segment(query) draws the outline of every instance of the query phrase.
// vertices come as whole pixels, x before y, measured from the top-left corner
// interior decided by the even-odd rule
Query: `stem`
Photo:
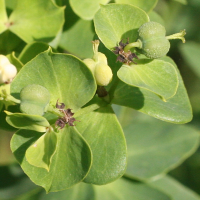
[[[98,60],[98,47],[100,43],[99,40],[94,40],[96,41],[92,41],[93,45],[93,49],[94,55],[93,54],[93,59],[96,63]]]
[[[6,98],[6,101],[11,101],[15,103],[20,104],[22,102],[18,99],[17,99],[10,95],[9,94]]]
[[[142,47],[142,43],[140,39],[137,40],[137,41],[133,43],[129,43],[129,44],[125,46],[124,51],[127,52],[132,48],[135,48],[136,47],[141,49]]]
[[[184,36],[186,35],[186,31],[184,30],[183,30],[178,33],[176,33],[165,37],[169,40],[172,39],[181,39],[183,43],[185,43],[185,39]]]

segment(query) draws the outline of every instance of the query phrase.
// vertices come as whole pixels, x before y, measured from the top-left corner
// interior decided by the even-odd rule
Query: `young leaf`
[[[57,137],[57,144],[56,151],[52,158],[49,173],[46,169],[34,166],[29,164],[25,157],[25,153],[28,148],[33,144],[41,137],[41,133],[33,131],[27,130],[20,130],[13,135],[11,142],[11,149],[21,166],[24,171],[34,183],[41,186],[45,188],[46,192],[53,192],[67,189],[80,182],[84,179],[90,169],[92,161],[92,156],[91,151],[87,143],[74,127],[67,126],[58,132]]]
[[[29,43],[36,40],[48,42],[52,40],[57,34],[60,30],[64,22],[64,7],[60,8],[55,5],[51,0],[42,0],[44,1],[37,0],[31,1],[33,0],[19,0],[21,1],[17,1],[17,4],[15,8],[11,14],[9,18],[9,30],[11,31],[18,36],[27,43]]]
[[[156,5],[158,1],[159,0],[147,0],[149,1],[143,0],[115,0],[117,4],[118,3],[129,4],[136,6],[140,8],[146,12],[149,13],[147,12],[151,12]]]
[[[31,115],[19,113],[13,113],[6,111],[5,112],[7,115],[6,119],[7,123],[8,123],[12,126],[16,128],[21,129],[34,130],[40,132],[46,132],[48,127],[50,126],[49,122],[43,117],[38,115]]]
[[[93,19],[93,18],[95,14],[99,9],[100,8],[100,4],[105,4],[109,2],[109,0],[87,0],[81,1],[83,0],[70,0],[70,5],[76,14],[82,18],[86,20],[90,20]]]
[[[117,72],[119,78],[124,82],[132,86],[136,86],[137,87],[146,89],[160,96],[165,100],[169,99],[175,95],[178,87],[178,77],[177,72],[174,66],[168,62],[163,61],[154,59],[147,63],[141,61],[136,65],[133,64],[129,66],[128,65],[124,65],[119,69],[118,74]]]
[[[18,73],[23,66],[22,62],[15,56],[15,52],[10,53],[12,54],[7,55],[8,60],[9,58],[10,63],[14,65],[17,69],[17,71]]]
[[[25,155],[28,162],[32,165],[37,167],[41,167],[49,171],[52,158],[56,150],[57,138],[56,133],[53,131],[48,131],[44,134],[35,142],[28,148]]]
[[[67,108],[73,109],[74,112],[79,109],[91,99],[94,95],[96,91],[96,83],[93,77],[92,73],[82,61],[75,57],[71,55],[51,53],[51,49],[40,54],[25,65],[17,75],[13,81],[11,85],[11,93],[19,99],[19,94],[22,88],[30,84],[37,84],[42,86],[46,88],[50,92],[51,96],[51,103],[56,105],[57,100],[65,104]]]
[[[78,118],[81,122],[77,124],[77,128],[86,140],[90,146],[93,154],[93,162],[91,170],[87,176],[84,180],[85,182],[99,185],[106,184],[115,180],[123,175],[125,171],[126,163],[126,144],[123,132],[119,123],[111,107],[107,106],[108,107],[103,107],[93,112],[91,112]]]
[[[191,107],[183,81],[177,67],[173,61],[168,57],[162,58],[167,62],[173,63],[173,64],[176,69],[178,74],[179,84],[176,94],[166,102],[165,102],[159,97],[155,94],[145,89],[140,88],[136,87],[130,86],[120,81],[119,82],[114,92],[113,97],[112,103],[119,105],[126,106],[140,111],[144,113],[159,119],[170,122],[180,124],[185,123],[191,121],[192,117],[192,112]]]
[[[117,45],[123,39],[127,39],[128,37],[130,42],[135,42],[138,36],[138,28],[144,23],[149,21],[149,17],[148,16],[144,11],[137,7],[131,5],[123,4],[107,4],[109,5],[102,6],[95,16],[94,19],[95,30],[98,36],[107,48],[111,49]]]
[[[5,0],[0,0],[0,33],[6,30],[7,29],[6,25],[8,20],[5,6]]]

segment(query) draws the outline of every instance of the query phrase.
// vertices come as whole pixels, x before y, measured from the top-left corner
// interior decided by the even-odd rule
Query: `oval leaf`
[[[34,183],[43,187],[48,192],[64,190],[71,187],[84,179],[88,172],[91,166],[92,158],[91,151],[88,145],[81,135],[72,127],[67,126],[63,129],[57,134],[57,148],[55,153],[52,159],[49,172],[45,169],[33,166],[28,163],[25,157],[25,153],[29,146],[33,144],[41,137],[41,133],[33,131],[27,130],[20,130],[13,135],[11,142],[11,149],[21,166],[24,171],[30,178]]]
[[[34,130],[40,132],[46,132],[47,128],[48,127],[50,126],[49,122],[44,117],[37,115],[31,115],[19,113],[13,113],[6,111],[5,112],[7,115],[6,119],[7,123],[8,123],[12,126],[19,129],[23,129]]]
[[[99,9],[100,8],[100,4],[105,4],[109,2],[109,0],[83,0],[85,1],[79,0],[71,0],[69,1],[70,5],[75,13],[79,16],[84,19],[89,20],[93,19],[93,18],[95,14]]]
[[[93,162],[92,167],[88,175],[84,181],[86,182],[100,185],[108,183],[113,181],[120,177],[124,174],[126,165],[126,144],[123,132],[119,123],[114,113],[110,106],[106,106],[108,107],[103,107],[94,112],[91,112],[78,118],[81,122],[77,124],[77,128],[86,140],[90,146],[93,154]]]
[[[59,98],[59,102],[65,103],[66,107],[72,109],[75,111],[81,107],[89,101],[94,95],[96,91],[96,83],[91,72],[83,62],[77,58],[71,55],[61,54],[54,54],[49,50],[40,54],[25,65],[22,69],[17,75],[13,81],[11,85],[11,93],[19,99],[19,94],[22,88],[30,84],[37,84],[42,86],[46,88],[50,92],[51,96],[51,103],[55,106],[57,101]]]
[[[56,133],[53,131],[48,131],[44,134],[35,142],[28,148],[25,155],[28,162],[32,165],[37,167],[41,167],[49,171],[49,170],[53,155],[54,155],[56,148],[57,140]]]
[[[184,85],[180,74],[177,67],[169,57],[165,57],[165,61],[172,63],[176,69],[178,74],[179,84],[176,94],[166,102],[162,101],[160,97],[153,93],[145,89],[140,88],[136,87],[130,86],[120,81],[119,82],[114,92],[113,97],[112,103],[132,108],[159,119],[169,122],[176,123],[180,124],[189,122],[192,118],[192,112],[191,107],[186,90]]]
[[[136,6],[147,12],[149,12],[153,10],[153,9],[156,5],[158,1],[159,0],[147,0],[149,1],[143,0],[114,0],[117,2],[115,3],[119,3],[130,4]]]
[[[165,101],[175,95],[176,92],[178,87],[178,79],[177,72],[173,65],[168,62],[163,61],[155,59],[145,64],[139,64],[143,62],[142,61],[142,60],[136,65],[132,64],[131,66],[127,65],[123,65],[119,70],[117,74],[120,79],[124,82],[132,86],[136,86],[137,87],[146,89],[153,92],[158,95],[162,97]]]
[[[143,24],[149,21],[149,18],[147,14],[142,10],[137,7],[131,6],[132,5],[120,4],[107,4],[109,5],[102,6],[95,16],[94,19],[95,30],[98,36],[107,48],[111,49],[117,45],[122,39],[127,39],[128,37],[130,42],[135,42],[138,36],[138,28]]]
[[[175,125],[160,121],[143,114],[139,114],[136,116],[127,109],[125,113],[123,110],[123,115],[132,119],[127,125],[123,127],[127,141],[128,153],[128,164],[126,172],[126,176],[136,179],[143,180],[152,179],[162,173],[166,173],[181,163],[194,153],[198,147],[199,143],[199,133],[194,128],[184,125]]]
[[[64,7],[60,8],[55,5],[51,0],[42,0],[44,1],[37,0],[31,1],[33,0],[19,0],[21,1],[17,1],[17,4],[15,8],[11,14],[9,18],[9,22],[10,24],[9,29],[23,40],[28,43],[37,40],[48,42],[52,40],[57,34],[61,28],[64,22]]]

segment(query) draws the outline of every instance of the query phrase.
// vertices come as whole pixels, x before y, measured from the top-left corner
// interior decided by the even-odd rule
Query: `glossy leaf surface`
[[[130,65],[124,65],[119,69],[118,74],[117,72],[119,78],[124,82],[132,86],[136,86],[137,87],[146,89],[162,97],[166,100],[174,96],[177,90],[178,86],[178,81],[177,72],[173,65],[168,62],[163,61],[154,59],[156,60],[152,60],[149,62],[145,63],[145,59],[144,61],[140,60],[140,61],[137,65],[133,64],[129,66]]]
[[[103,107],[93,112],[83,115],[79,117],[80,123],[77,122],[77,128],[86,140],[90,146],[93,154],[93,162],[92,167],[89,173],[84,181],[90,183],[100,185],[108,183],[113,181],[122,176],[125,171],[126,163],[126,144],[123,132],[119,123],[111,107],[107,106],[108,107]]]
[[[95,14],[99,9],[100,8],[100,4],[105,4],[109,2],[109,0],[83,0],[85,1],[79,0],[69,0],[70,4],[70,5],[74,11],[77,15],[84,19],[89,20],[93,19],[93,18]]]
[[[102,6],[95,16],[94,20],[95,30],[98,36],[107,48],[111,49],[117,45],[122,39],[127,40],[128,37],[130,42],[134,42],[137,39],[138,35],[138,28],[144,23],[149,21],[149,18],[147,14],[142,10],[137,7],[131,6],[132,5],[120,4],[107,4],[109,5]]]
[[[158,1],[159,0],[147,0],[149,1],[143,0],[114,0],[117,2],[115,3],[119,3],[130,4],[136,6],[147,12],[150,12],[156,5]]]
[[[43,134],[33,131],[27,130],[20,130],[13,135],[11,142],[11,149],[21,166],[24,171],[34,183],[43,187],[48,192],[63,190],[73,186],[84,179],[88,172],[90,168],[92,160],[91,150],[85,141],[79,133],[72,127],[66,127],[57,133],[57,149],[52,159],[49,172],[45,169],[33,166],[28,163],[25,157],[25,153],[29,146],[35,143]]]
[[[56,149],[57,139],[56,133],[52,131],[47,131],[46,133],[42,135],[39,139],[28,148],[25,155],[27,160],[30,164],[34,166],[43,168],[49,171],[50,165],[52,160],[52,156],[54,155]]]
[[[36,40],[48,42],[52,40],[54,38],[61,28],[64,22],[64,8],[60,8],[55,5],[52,1],[46,0],[41,1],[39,0],[22,0],[18,1],[16,6],[9,18],[9,22],[10,24],[9,29],[23,40],[28,43]]]
[[[90,100],[93,96],[96,90],[96,84],[94,80],[93,76],[89,69],[80,60],[75,57],[71,55],[61,54],[54,54],[49,50],[40,54],[31,61],[26,64],[18,74],[15,78],[11,85],[11,93],[18,98],[20,90],[27,85],[32,84],[37,84],[43,86],[50,92],[51,96],[51,101],[53,105],[56,105],[56,102],[59,98],[59,102],[65,102],[66,108],[70,108],[75,111],[81,107]]]
[[[177,70],[179,82],[179,85],[176,94],[166,102],[162,101],[162,99],[153,93],[148,91],[148,90],[136,87],[130,86],[120,81],[119,82],[114,92],[112,101],[115,105],[116,104],[129,107],[140,111],[144,113],[159,119],[170,122],[174,123],[178,123],[180,124],[185,123],[191,121],[192,117],[192,112],[190,103],[187,94],[186,90],[179,72],[175,64],[170,58],[166,57],[167,58],[162,58],[166,61],[169,62],[175,66]]]

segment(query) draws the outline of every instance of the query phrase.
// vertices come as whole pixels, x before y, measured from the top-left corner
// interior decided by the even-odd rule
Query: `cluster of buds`
[[[7,57],[3,55],[0,55],[0,84],[4,83],[8,83],[12,82],[13,78],[16,76],[17,72],[17,70],[15,66],[11,64]]]
[[[56,108],[60,109],[58,110],[64,114],[64,116],[58,119],[55,124],[56,125],[60,127],[60,129],[63,129],[67,123],[68,124],[70,125],[68,126],[74,126],[74,121],[78,121],[76,119],[72,117],[75,114],[71,112],[71,109],[63,109],[65,108],[65,104],[63,103],[59,103],[57,99]]]
[[[93,44],[93,50],[94,54],[92,59],[90,58],[84,59],[83,61],[92,72],[96,81],[97,85],[100,86],[107,86],[112,80],[113,75],[112,72],[111,68],[108,65],[107,58],[103,53],[99,52],[98,51],[98,47],[100,43],[99,40],[96,40],[92,42]]]

